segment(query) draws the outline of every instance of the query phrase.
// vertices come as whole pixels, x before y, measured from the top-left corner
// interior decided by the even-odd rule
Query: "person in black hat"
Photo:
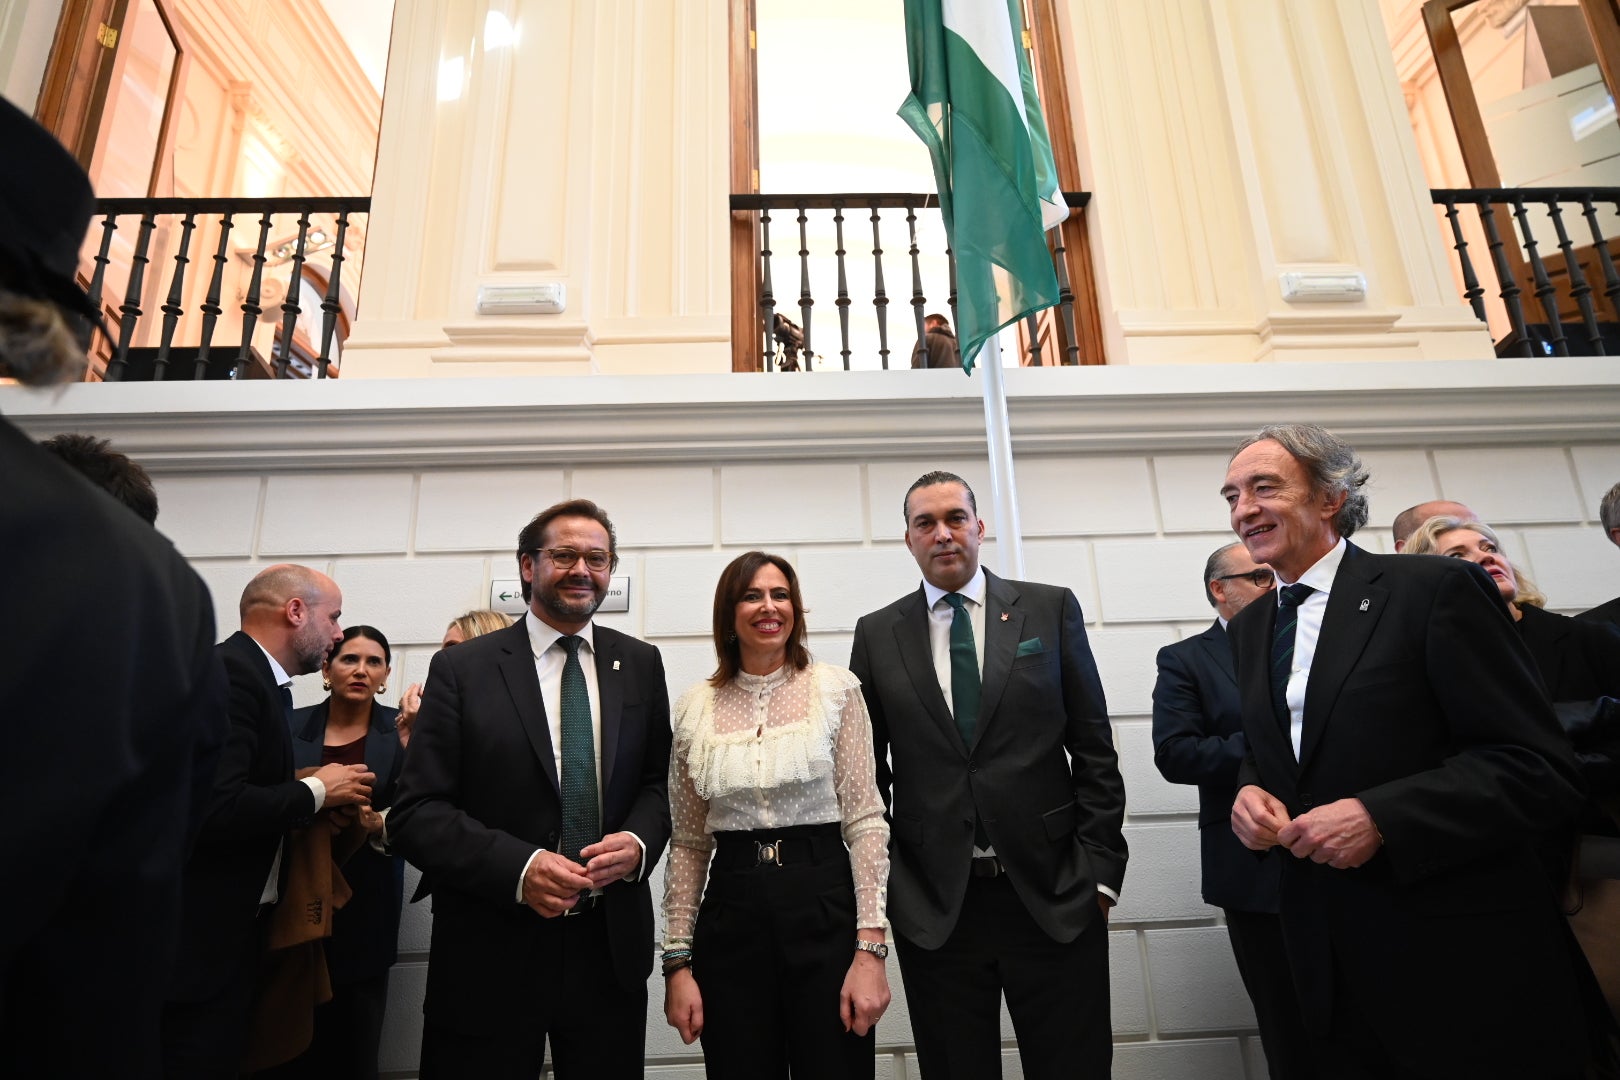
[[[213,607],[205,584],[161,535],[0,417],[0,500],[0,590],[13,617],[0,621],[0,699],[6,711],[0,781],[14,811],[0,818],[0,862],[7,886],[0,890],[0,1076],[152,1076],[160,1074],[160,1012],[175,948],[182,867],[224,734],[223,677],[213,656]],[[73,281],[79,250],[95,201],[87,177],[57,140],[16,108],[0,100],[0,375],[33,387],[64,381],[81,372],[93,305]]]

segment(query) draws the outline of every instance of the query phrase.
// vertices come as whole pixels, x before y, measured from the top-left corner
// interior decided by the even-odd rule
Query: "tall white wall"
[[[230,385],[78,385],[54,397],[0,387],[0,411],[35,435],[78,429],[107,435],[156,473],[163,508],[158,522],[213,587],[221,632],[235,625],[235,600],[247,579],[271,561],[300,560],[331,572],[345,591],[345,620],[379,625],[398,647],[386,700],[422,676],[448,617],[487,601],[491,577],[512,577],[517,529],[542,506],[574,494],[599,500],[617,520],[632,609],[602,619],[663,649],[673,694],[710,672],[709,603],[720,568],[737,553],[758,546],[786,553],[802,574],[814,650],[843,663],[857,617],[917,585],[917,570],[901,543],[900,499],[912,479],[929,468],[952,468],[986,490],[978,382],[950,371],[837,376],[714,376]],[[1163,783],[1152,764],[1149,715],[1156,649],[1208,624],[1198,576],[1206,553],[1230,538],[1218,489],[1231,442],[1268,420],[1316,419],[1357,443],[1372,469],[1372,525],[1357,541],[1384,551],[1395,512],[1432,496],[1462,499],[1492,521],[1559,610],[1579,610],[1620,593],[1620,557],[1595,524],[1597,498],[1620,477],[1620,373],[1604,361],[1304,365],[1176,370],[1009,371],[1008,384],[1029,578],[1070,585],[1081,599],[1109,703],[1128,792],[1127,827],[1132,856],[1109,936],[1117,1078],[1262,1080],[1264,1065],[1218,912],[1200,902],[1194,789]],[[415,1067],[431,917],[426,903],[406,909],[382,1066],[409,1076]],[[700,1061],[662,1022],[660,978],[649,987],[649,1076],[699,1077]],[[897,999],[879,1029],[880,1077],[916,1076],[898,971],[890,970]],[[300,705],[321,699],[318,677],[303,677],[295,694]],[[1010,1076],[1018,1076],[1012,1029],[1004,1024]]]

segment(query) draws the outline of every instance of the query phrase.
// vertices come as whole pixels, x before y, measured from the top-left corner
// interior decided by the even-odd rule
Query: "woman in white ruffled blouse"
[[[749,551],[727,566],[715,590],[714,637],[720,665],[712,678],[689,689],[677,703],[670,783],[673,832],[664,893],[666,1017],[688,1045],[701,1036],[708,1077],[873,1077],[876,1022],[890,1001],[885,966],[885,914],[889,832],[875,780],[870,722],[858,681],[846,669],[811,661],[805,642],[804,609],[794,568],[781,556]]]

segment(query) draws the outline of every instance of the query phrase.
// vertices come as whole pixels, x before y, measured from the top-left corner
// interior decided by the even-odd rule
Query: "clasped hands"
[[[522,894],[524,903],[546,918],[559,916],[574,907],[582,894],[635,874],[641,860],[641,847],[633,835],[627,832],[618,832],[582,849],[580,855],[585,861],[584,866],[553,851],[539,850],[531,860],[524,874]]]
[[[1247,785],[1239,790],[1231,812],[1232,829],[1242,843],[1252,850],[1261,851],[1280,845],[1297,858],[1305,858],[1338,869],[1356,868],[1367,862],[1382,843],[1383,839],[1364,804],[1357,798],[1345,798],[1313,809],[1295,818],[1290,818],[1285,808],[1276,798],[1256,785]]]

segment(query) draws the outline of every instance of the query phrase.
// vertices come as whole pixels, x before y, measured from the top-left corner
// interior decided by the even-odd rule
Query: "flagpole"
[[[1003,577],[1020,580],[1025,577],[1021,529],[1010,439],[1010,428],[1004,390],[1000,333],[990,336],[981,350],[976,367],[983,376],[983,400],[989,465],[992,518],[997,538],[998,570]]]

